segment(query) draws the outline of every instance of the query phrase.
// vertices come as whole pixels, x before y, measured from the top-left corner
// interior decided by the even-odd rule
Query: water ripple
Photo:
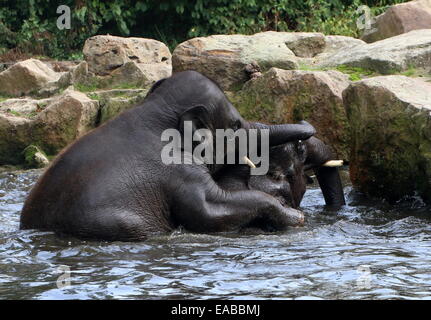
[[[108,299],[112,298],[135,299],[175,298],[292,299],[431,299],[431,275],[429,271],[431,242],[430,208],[416,199],[393,206],[379,200],[367,199],[354,191],[348,184],[345,189],[349,204],[336,212],[325,208],[321,193],[316,186],[307,191],[303,204],[307,222],[305,226],[274,234],[193,234],[178,230],[169,235],[160,235],[142,243],[133,243],[82,241],[72,238],[58,238],[53,233],[31,230],[19,231],[19,213],[27,194],[41,172],[37,170],[9,172],[2,170],[0,176],[0,299]],[[70,269],[70,286],[56,286],[64,272],[64,266]]]

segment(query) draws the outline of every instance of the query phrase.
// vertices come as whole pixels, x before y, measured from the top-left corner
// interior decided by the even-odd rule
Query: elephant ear
[[[194,106],[182,113],[179,119],[179,129],[182,134],[184,134],[184,124],[186,121],[190,121],[192,125],[192,134],[194,135],[195,131],[199,129],[210,129],[210,125],[209,116],[207,109],[201,105],[197,105],[199,106]]]
[[[151,94],[166,80],[168,79],[166,78],[162,78],[164,79],[161,79],[154,83],[150,89],[147,93],[145,97],[146,98]]]

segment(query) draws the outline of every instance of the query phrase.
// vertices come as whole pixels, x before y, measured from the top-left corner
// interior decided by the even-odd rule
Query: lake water
[[[29,230],[19,231],[19,214],[26,196],[40,174],[40,170],[0,172],[0,299],[109,299],[113,298],[140,299],[224,298],[235,299],[431,299],[431,209],[415,198],[393,207],[379,200],[369,200],[354,191],[347,180],[345,190],[348,204],[339,211],[325,210],[321,191],[315,186],[307,191],[302,206],[306,216],[306,226],[275,234],[224,234],[202,235],[178,231],[166,236],[160,236],[141,243],[113,243],[82,241],[71,238],[59,238],[51,233]]]

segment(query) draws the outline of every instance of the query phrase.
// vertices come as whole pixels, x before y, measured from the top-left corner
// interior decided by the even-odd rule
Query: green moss
[[[347,102],[349,106],[348,116],[351,121],[352,142],[351,175],[354,183],[359,189],[367,194],[384,198],[391,202],[395,202],[407,196],[412,196],[416,193],[426,199],[431,200],[431,171],[430,158],[431,143],[426,137],[427,124],[429,116],[427,112],[407,109],[403,103],[391,100],[378,108],[367,108],[357,97]]]
[[[0,94],[0,102],[2,102],[8,99],[12,98],[13,97],[5,94]]]
[[[245,83],[239,82],[238,83],[232,84],[229,89],[229,90],[233,92],[237,92],[239,91],[243,88],[244,84]]]
[[[126,83],[114,84],[112,83],[113,79],[106,79],[95,77],[88,79],[82,83],[78,83],[74,84],[75,89],[82,92],[86,93],[96,91],[102,89],[141,89],[142,85],[135,83]]]
[[[312,66],[308,64],[306,64],[302,62],[300,62],[299,65],[299,70],[308,71],[326,71],[332,69],[328,67],[326,67]]]
[[[349,75],[349,79],[352,81],[358,81],[364,78],[366,78],[380,75],[380,74],[372,70],[358,67],[353,67],[344,65],[340,65],[335,68],[336,70]]]
[[[121,84],[115,85],[110,88],[114,89],[139,89],[142,87],[135,83],[123,83]]]
[[[90,99],[99,101],[101,98],[97,93],[96,93],[90,92],[92,93],[88,93],[87,95]]]
[[[431,75],[430,72],[423,68],[416,68],[415,66],[411,65],[409,65],[407,70],[397,74],[403,75],[409,77],[418,77],[425,78],[422,80],[426,81],[430,81],[431,79],[430,80]]]
[[[375,71],[368,69],[358,67],[354,67],[345,65],[341,65],[333,67],[327,67],[311,66],[303,63],[299,65],[299,70],[310,71],[324,71],[335,70],[343,73],[349,75],[349,81],[358,81],[368,77],[379,76],[380,74]]]
[[[296,122],[303,120],[306,120],[311,118],[313,113],[313,104],[312,99],[310,93],[306,91],[301,91],[295,98],[295,102],[293,103],[292,118],[293,121]]]
[[[230,98],[232,102],[236,107],[242,116],[247,119],[253,121],[261,121],[269,123],[274,123],[278,121],[276,109],[276,106],[273,101],[271,101],[264,96],[256,92],[250,92],[250,90],[244,90],[232,95]]]
[[[336,70],[345,74],[349,75],[349,81],[357,81],[361,80],[365,78],[373,77],[383,75],[376,71],[369,69],[358,67],[354,67],[345,65],[341,65],[334,67],[325,67],[311,66],[303,63],[299,65],[299,70],[310,71],[323,71]],[[418,69],[411,65],[410,65],[407,70],[401,71],[396,69],[392,69],[388,70],[385,74],[390,75],[403,75],[409,77],[423,77],[428,78],[429,76],[422,70]],[[431,79],[427,79],[424,81],[430,81]]]
[[[38,112],[34,111],[33,111],[29,113],[28,116],[30,118],[35,118],[38,114]]]
[[[415,75],[416,71],[413,67],[413,69],[411,68],[410,68],[404,72],[403,72],[400,74],[406,76],[410,77]]]
[[[19,112],[12,110],[8,109],[7,112],[12,115],[17,117],[21,117],[24,115]]]
[[[100,89],[100,83],[97,82],[99,81],[93,80],[86,83],[78,83],[74,84],[74,88],[79,91],[82,92],[88,92],[95,91],[98,89]]]

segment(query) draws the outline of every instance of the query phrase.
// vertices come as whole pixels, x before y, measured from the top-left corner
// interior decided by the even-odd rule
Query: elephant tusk
[[[342,160],[332,160],[328,161],[321,166],[325,167],[338,167],[343,166],[344,161]]]
[[[245,163],[252,168],[254,168],[255,170],[256,167],[254,163],[246,156],[245,156],[242,158]]]

